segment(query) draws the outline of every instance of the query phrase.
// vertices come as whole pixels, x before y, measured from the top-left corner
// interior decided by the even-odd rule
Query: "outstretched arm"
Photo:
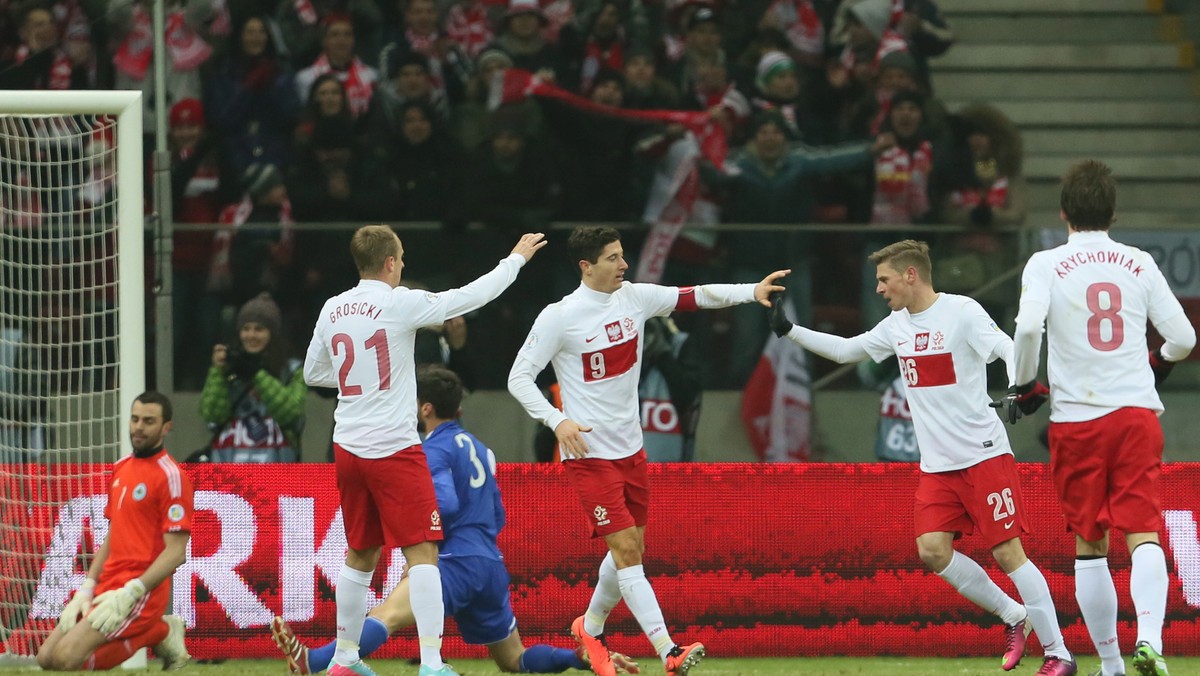
[[[481,307],[496,298],[514,282],[519,271],[546,243],[543,233],[530,233],[522,236],[508,257],[503,260],[491,271],[462,287],[445,291],[440,294],[445,312],[444,318],[435,323],[440,324],[445,320],[460,316]]]
[[[853,338],[845,338],[808,329],[795,325],[785,316],[783,294],[779,292],[772,292],[767,303],[771,309],[769,320],[770,326],[777,336],[790,339],[816,354],[839,363],[849,363],[862,361],[872,356],[866,348],[866,344],[869,339],[869,334],[861,334]]]
[[[766,307],[770,307],[769,294],[777,292],[783,292],[784,288],[775,282],[790,273],[789,269],[772,272],[758,284],[709,284],[680,289],[680,297],[676,309],[680,310],[697,309],[716,309],[744,303],[757,302]],[[694,306],[688,307],[688,294],[692,295]]]

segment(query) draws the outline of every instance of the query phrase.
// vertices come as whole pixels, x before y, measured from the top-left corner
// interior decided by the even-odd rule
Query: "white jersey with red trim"
[[[305,359],[304,378],[309,386],[338,387],[338,402],[334,415],[333,441],[348,452],[363,458],[381,458],[420,443],[417,427],[417,406],[414,350],[416,329],[433,326],[480,307],[496,297],[513,282],[526,259],[513,253],[490,272],[463,287],[438,293],[391,286],[379,280],[361,280],[357,286],[329,299],[321,309]]]
[[[921,457],[921,470],[928,472],[944,472],[966,468],[993,457],[1013,453],[1002,422],[990,406],[991,398],[987,391],[986,365],[998,357],[1011,364],[1013,350],[1011,338],[1002,331],[975,300],[964,296],[940,293],[934,303],[923,312],[912,314],[905,309],[893,312],[862,337],[865,350],[877,363],[896,354],[899,361]]]
[[[539,371],[552,362],[559,383],[566,417],[593,430],[584,436],[589,448],[588,457],[614,460],[630,456],[641,450],[643,444],[638,405],[638,393],[642,349],[641,334],[647,318],[670,314],[680,302],[680,288],[625,282],[617,291],[610,293],[595,291],[583,285],[559,301],[546,307],[539,315],[518,355],[534,364]]]
[[[1024,267],[1021,304],[1036,303],[1047,308],[1048,375],[1051,392],[1051,420],[1055,422],[1078,422],[1095,419],[1122,407],[1139,407],[1161,412],[1165,410],[1156,389],[1147,356],[1146,321],[1159,325],[1184,311],[1149,253],[1113,240],[1103,231],[1072,232],[1066,244],[1033,254]]]

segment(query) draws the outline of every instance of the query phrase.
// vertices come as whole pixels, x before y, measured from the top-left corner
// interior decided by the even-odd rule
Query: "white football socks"
[[[637,565],[618,570],[617,574],[622,597],[660,657],[665,661],[668,654],[674,646],[666,627],[664,617],[653,590],[644,573],[643,565]]]
[[[1071,653],[1065,646],[1051,594],[1044,576],[1033,562],[1028,560],[1009,575],[1020,595],[1028,614],[1028,618],[1047,656],[1054,656],[1067,660],[1071,659]]]
[[[366,595],[374,571],[360,571],[343,564],[340,571],[335,593],[337,625],[337,642],[333,659],[334,663],[349,666],[359,660],[359,642],[366,614]]]
[[[1130,591],[1137,615],[1137,642],[1148,642],[1158,653],[1162,654],[1162,634],[1168,590],[1168,579],[1165,555],[1160,545],[1149,542],[1136,547],[1131,555],[1132,565],[1130,580]]]
[[[422,665],[435,670],[440,669],[443,665],[440,652],[444,627],[444,605],[440,572],[436,565],[428,564],[411,565],[408,572],[410,583],[409,592],[410,602],[417,627]]]
[[[982,568],[974,560],[958,551],[954,551],[950,564],[938,574],[965,597],[983,609],[998,616],[1006,624],[1013,624],[1024,618],[1026,614],[1024,607],[1006,594],[996,585]]]
[[[1077,559],[1075,563],[1076,598],[1090,636],[1102,661],[1103,674],[1124,674],[1124,663],[1121,656],[1117,633],[1117,595],[1106,558],[1082,560]]]
[[[598,636],[603,633],[607,617],[618,602],[622,597],[622,591],[619,585],[618,573],[610,550],[602,561],[599,571],[599,577],[587,610],[584,616],[584,631],[591,636]]]

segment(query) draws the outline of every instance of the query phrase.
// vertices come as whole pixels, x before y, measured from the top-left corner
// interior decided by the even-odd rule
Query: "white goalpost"
[[[0,92],[0,644],[7,655],[33,655],[53,626],[62,607],[81,579],[104,530],[105,465],[131,451],[126,422],[133,398],[145,389],[144,213],[141,93],[124,91]]]

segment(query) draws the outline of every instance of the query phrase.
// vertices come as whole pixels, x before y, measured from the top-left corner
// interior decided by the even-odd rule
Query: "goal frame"
[[[117,117],[117,204],[118,346],[118,418],[123,419],[131,408],[134,398],[145,390],[146,375],[144,251],[143,138],[143,118],[142,93],[137,91],[42,91],[18,90],[5,92],[0,98],[0,115],[66,115],[103,114]],[[119,434],[121,456],[132,454],[132,447],[128,435]]]

